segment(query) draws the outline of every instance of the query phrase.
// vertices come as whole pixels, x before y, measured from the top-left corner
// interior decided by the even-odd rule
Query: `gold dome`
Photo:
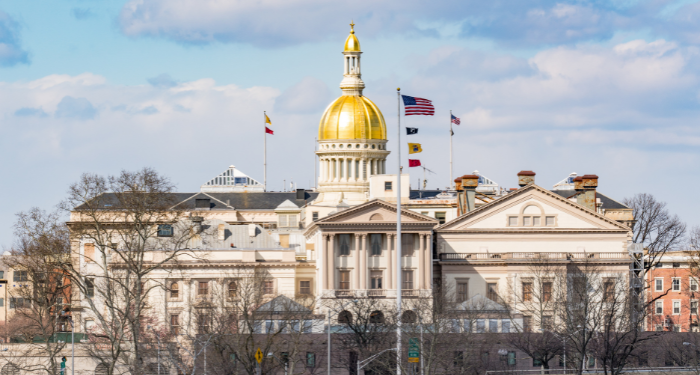
[[[325,111],[321,119],[319,127],[319,140],[333,140],[362,139],[383,140],[387,139],[386,125],[382,114],[378,107],[370,100],[363,96],[355,96],[343,95],[330,104]]]
[[[350,34],[346,40],[344,48],[344,52],[360,52],[360,46],[358,38],[355,36],[354,29],[354,23],[351,23],[351,29]]]

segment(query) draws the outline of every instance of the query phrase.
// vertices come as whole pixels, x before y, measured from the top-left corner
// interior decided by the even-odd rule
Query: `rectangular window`
[[[696,292],[698,291],[698,283],[697,279],[691,277],[689,281],[689,286],[691,291]],[[0,278],[2,278],[1,272],[0,274]]]
[[[9,308],[11,309],[20,308],[29,308],[30,306],[30,300],[22,298],[10,298],[10,304]]]
[[[180,334],[179,333],[179,314],[174,314],[170,315],[170,328],[171,334],[176,335]]]
[[[0,279],[4,279],[4,271],[0,271]]]
[[[516,366],[516,352],[512,351],[509,351],[507,355],[508,355],[508,365],[511,366]]]
[[[308,352],[306,354],[306,367],[309,368],[315,368],[316,361],[315,354],[316,353]]]
[[[349,356],[348,371],[349,375],[359,375],[357,371],[358,356],[357,352],[351,351],[349,352]]]
[[[588,367],[591,368],[595,367],[595,357],[594,357],[590,355],[588,357]]]
[[[371,271],[371,289],[383,289],[383,285],[382,281],[383,271]]]
[[[663,279],[661,278],[656,278],[655,281],[655,291],[660,292],[664,291],[663,290]]]
[[[210,316],[206,314],[202,314],[202,315],[197,316],[197,321],[198,333],[201,334],[208,334],[210,329]]]
[[[659,300],[655,301],[655,314],[658,315],[663,315],[663,300]]]
[[[403,290],[412,290],[414,289],[413,278],[413,271],[408,270],[410,271],[402,271]]]
[[[546,216],[546,226],[554,226],[555,224],[555,217],[553,216]]]
[[[534,216],[533,219],[533,226],[537,227],[540,226],[541,226],[541,217],[539,216]]]
[[[299,284],[299,294],[304,295],[311,295],[311,281],[300,281]]]
[[[551,282],[544,282],[542,285],[542,296],[543,302],[550,302],[552,297],[552,291],[553,283]]]
[[[435,212],[435,217],[439,222],[439,224],[444,224],[446,221],[446,212]]]
[[[95,256],[95,245],[92,243],[86,243],[83,245],[84,249],[84,256],[85,262],[94,262]]]
[[[681,291],[680,278],[674,278],[676,277],[672,278],[672,290],[675,292],[679,292]]]
[[[265,332],[269,334],[270,333],[274,332],[274,321],[272,320],[266,320],[265,323]]]
[[[209,287],[208,289],[209,283],[206,281],[201,281],[199,282],[198,283],[198,296],[208,296],[209,292]]]
[[[4,307],[4,298],[0,298],[0,307]]]
[[[672,262],[672,267],[675,268],[680,268],[680,263],[674,262],[673,264]]]
[[[510,321],[506,319],[502,319],[501,322],[501,332],[504,333],[510,333]]]
[[[89,298],[94,298],[94,279],[92,278],[87,278],[85,279],[86,287],[86,297]]]
[[[673,331],[676,332],[681,332],[681,325],[674,325],[673,327]]]
[[[158,225],[157,232],[157,236],[160,237],[172,237],[173,235],[173,230],[172,225],[168,224],[160,224],[162,225]],[[94,244],[93,246],[93,251],[94,249]]]
[[[605,281],[603,285],[604,290],[603,297],[604,302],[613,302],[614,298],[614,282],[612,281]]]
[[[526,332],[531,332],[532,326],[532,317],[530,316],[523,316],[523,331]]]
[[[553,320],[552,316],[542,316],[541,327],[542,329],[547,330],[552,330],[553,326]]]
[[[532,283],[530,282],[526,282],[522,283],[522,298],[524,302],[527,302],[532,301]]]
[[[462,367],[464,362],[464,355],[462,351],[454,351],[453,356],[453,363],[454,367]]]
[[[494,319],[489,319],[489,332],[496,333],[498,332],[498,320]]]
[[[228,297],[229,299],[233,299],[237,297],[238,285],[237,281],[229,281],[228,286]]]
[[[696,300],[694,300],[690,302],[690,313],[697,316],[698,312],[698,301]]]
[[[274,281],[272,280],[265,280],[263,284],[263,293],[269,295],[274,294]]]
[[[679,315],[681,312],[681,302],[679,301],[673,301],[673,315]]]
[[[422,211],[421,214],[427,216],[429,216],[429,212],[427,211]]]
[[[531,226],[532,224],[531,219],[532,218],[528,216],[524,216],[523,219],[523,226]]]
[[[340,234],[339,237],[339,252],[340,256],[349,256],[350,254],[351,239],[351,235],[349,234]]]
[[[370,234],[371,255],[376,256],[377,256],[381,255],[382,251],[382,234]]]
[[[491,300],[492,301],[498,301],[498,292],[497,283],[487,283],[487,298]]]
[[[350,288],[350,271],[339,271],[339,289],[344,290],[349,290]]]
[[[315,211],[313,212],[312,213],[312,221],[317,221],[319,218],[319,212]]]
[[[389,182],[385,182],[384,187],[385,185],[385,191],[391,191],[392,189],[392,182],[388,181]]]
[[[402,256],[413,256],[413,251],[414,253],[416,243],[415,239],[416,235],[411,233],[403,233],[401,236],[402,241],[401,246],[402,244]]]
[[[458,303],[466,301],[469,297],[468,292],[468,282],[464,281],[462,282],[458,282],[457,285],[457,300],[456,302]]]
[[[542,362],[541,359],[537,358],[533,358],[533,367],[540,367],[542,366]]]
[[[656,264],[656,268],[663,268],[663,263],[660,262]]]
[[[476,322],[476,332],[479,333],[484,333],[486,328],[484,319],[477,319]]]
[[[514,227],[518,226],[518,217],[516,216],[510,216],[508,219],[508,226]]]
[[[655,327],[655,331],[660,332],[664,331],[663,330],[663,326],[661,325],[656,325]]]
[[[179,297],[179,284],[176,282],[172,282],[170,286],[170,295],[171,299],[178,299]]]
[[[13,272],[13,281],[18,282],[24,282],[28,281],[28,272],[25,270],[17,270]]]

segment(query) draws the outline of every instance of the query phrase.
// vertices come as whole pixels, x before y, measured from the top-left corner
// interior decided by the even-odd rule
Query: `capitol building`
[[[183,213],[176,223],[158,225],[158,237],[168,238],[187,227],[193,235],[181,246],[193,255],[166,267],[159,267],[148,275],[155,287],[150,290],[148,307],[156,319],[176,332],[197,330],[186,322],[192,321],[193,307],[211,306],[214,293],[223,294],[222,304],[231,304],[240,291],[242,281],[262,269],[266,274],[263,291],[266,301],[291,300],[318,318],[317,334],[324,332],[325,318],[335,325],[352,318],[352,312],[337,307],[350,300],[371,299],[379,311],[393,309],[399,289],[404,303],[431,299],[438,288],[462,310],[477,302],[491,306],[492,314],[480,320],[492,332],[510,332],[516,327],[538,329],[546,322],[530,313],[523,303],[539,286],[532,284],[532,266],[545,258],[564,268],[583,262],[596,264],[604,278],[624,278],[630,271],[628,247],[633,219],[631,209],[598,190],[599,176],[570,174],[563,181],[549,188],[538,185],[534,171],[513,171],[510,189],[475,170],[456,178],[454,190],[411,190],[408,174],[391,174],[386,166],[388,135],[386,122],[380,108],[363,94],[362,51],[353,25],[342,49],[341,95],[328,105],[320,119],[317,136],[318,188],[282,192],[267,192],[264,184],[232,165],[202,185],[199,192],[175,192],[173,208]],[[97,280],[109,261],[103,247],[121,248],[117,239],[106,245],[91,236],[74,236],[75,267]],[[88,332],[98,324],[99,301],[86,290],[79,290],[71,312],[78,332]],[[80,208],[73,210],[70,223],[75,228],[82,219]],[[155,264],[163,257],[157,251],[148,253],[144,261]],[[103,199],[102,211],[112,210],[108,199]],[[397,218],[401,217],[402,235],[397,238]],[[401,260],[396,257],[398,243],[402,249]],[[395,285],[400,272],[402,286]],[[403,209],[397,210],[397,196]]]

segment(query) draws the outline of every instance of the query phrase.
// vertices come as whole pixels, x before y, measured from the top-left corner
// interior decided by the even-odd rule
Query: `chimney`
[[[204,219],[203,217],[199,216],[194,216],[190,218],[193,224],[193,229],[195,233],[196,234],[200,234],[202,231],[202,223]]]
[[[219,224],[218,227],[218,238],[221,242],[222,241],[225,239],[225,224]]]
[[[476,188],[478,187],[479,175],[463,175],[462,178],[462,187],[464,191],[464,197],[465,195],[464,204],[465,204],[463,212],[466,213],[471,211],[475,209],[475,198]]]
[[[530,184],[534,184],[535,180],[535,173],[536,172],[523,170],[518,173],[518,183],[521,188]]]
[[[578,194],[577,197],[577,203],[595,212],[596,212],[596,204],[597,200],[596,193],[596,189],[598,185],[598,175],[587,174],[574,179],[575,188]]]
[[[459,177],[454,180],[455,184],[455,190],[458,192],[462,190],[462,177]]]
[[[296,199],[299,200],[304,200],[305,198],[305,189],[296,189]]]

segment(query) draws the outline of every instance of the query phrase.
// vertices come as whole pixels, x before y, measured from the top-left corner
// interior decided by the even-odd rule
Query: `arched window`
[[[370,323],[372,323],[379,324],[384,323],[384,316],[382,312],[377,310],[374,310],[370,315]]]
[[[416,312],[409,310],[403,312],[402,317],[402,323],[406,323],[411,324],[416,322],[417,318]]]
[[[94,375],[108,375],[108,366],[103,363],[101,363],[97,365],[94,372]]]
[[[228,297],[231,298],[235,298],[237,295],[237,282],[235,281],[230,281],[228,285]]]
[[[382,215],[378,213],[374,213],[376,214],[372,214],[369,219],[371,221],[382,221],[384,220]]]
[[[18,366],[12,363],[7,363],[7,364],[3,366],[1,371],[0,372],[1,375],[20,375],[20,370]]]
[[[170,286],[170,292],[171,298],[175,299],[179,298],[179,286],[178,282],[172,282]]]
[[[338,323],[349,324],[351,324],[353,320],[353,317],[351,312],[344,310],[338,316]]]

